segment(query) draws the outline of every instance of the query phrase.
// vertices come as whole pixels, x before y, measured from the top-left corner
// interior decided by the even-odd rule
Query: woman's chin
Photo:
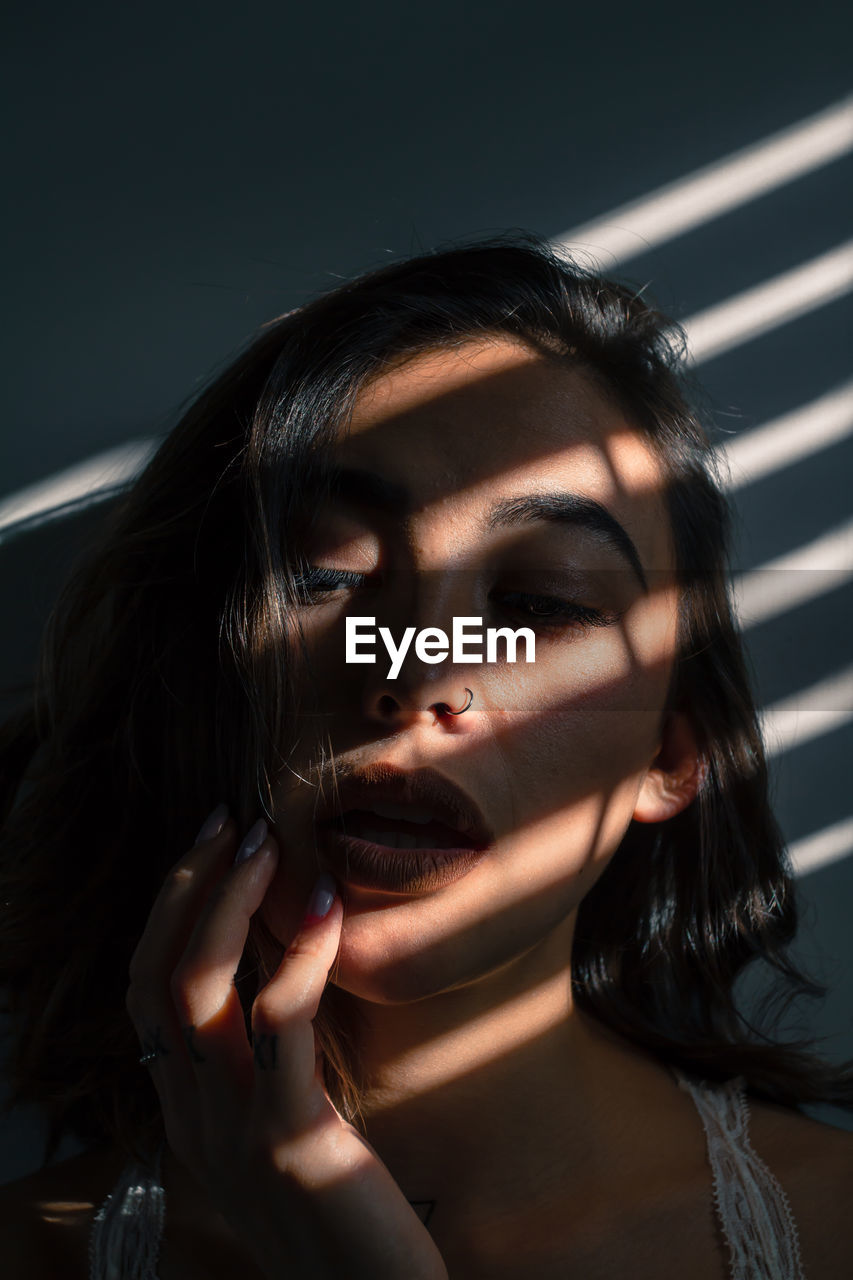
[[[330,979],[331,983],[359,1000],[378,1005],[400,1005],[413,1003],[435,996],[453,985],[452,979],[445,983],[435,969],[428,973],[423,963],[415,956],[386,959],[378,962],[358,952],[353,953],[343,944]]]
[[[411,927],[391,927],[390,919],[380,925],[375,916],[364,915],[359,919],[345,919],[338,955],[330,976],[332,982],[358,999],[381,1005],[403,1005],[429,999],[477,977],[483,958],[475,954],[460,955],[459,945],[450,939],[437,937],[430,941],[423,931],[416,936]]]
[[[468,930],[449,936],[438,926],[431,937],[426,921],[416,933],[412,921],[393,921],[393,912],[382,918],[367,913],[355,918],[345,918],[338,955],[330,980],[355,997],[374,1004],[399,1005],[422,1001],[472,985],[505,965],[515,957],[507,953],[506,940],[492,937],[489,931],[480,929],[475,936]]]

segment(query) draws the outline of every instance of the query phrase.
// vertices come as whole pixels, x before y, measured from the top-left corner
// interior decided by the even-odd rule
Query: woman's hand
[[[324,1090],[312,1023],[339,943],[344,908],[329,876],[318,881],[302,927],[275,974],[253,1002],[251,1044],[234,980],[252,918],[277,870],[278,849],[262,822],[253,827],[234,857],[238,831],[222,809],[210,816],[195,847],[173,868],[157,898],[131,962],[127,1004],[161,1101],[169,1147],[194,1175],[265,1274],[283,1280],[346,1276],[351,1280],[446,1280],[447,1272],[437,1248],[388,1171],[360,1134],[338,1114]]]

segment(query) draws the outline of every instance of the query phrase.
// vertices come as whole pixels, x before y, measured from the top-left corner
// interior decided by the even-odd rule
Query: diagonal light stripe
[[[777,756],[836,729],[853,720],[853,665],[810,687],[772,705],[761,713],[762,729],[768,757]]]
[[[853,434],[853,385],[851,381],[802,407],[717,446],[728,474],[727,489],[736,491]],[[100,492],[111,492],[116,486],[132,481],[148,460],[160,441],[151,439],[132,442],[96,456],[16,493],[0,502],[0,542],[15,525],[27,522],[30,526],[34,518],[88,497],[96,501]]]
[[[853,854],[853,815],[840,821],[818,832],[794,842],[789,846],[788,851],[795,874],[800,875],[811,873]]]
[[[707,361],[850,292],[853,287],[853,239],[804,264],[695,315],[684,322],[690,352],[695,363]]]
[[[26,523],[30,528],[39,518],[48,518],[51,512],[59,511],[86,498],[96,500],[133,480],[149,460],[160,443],[157,439],[130,442],[99,454],[15,493],[0,503],[0,541],[11,534],[16,527]]]
[[[759,427],[746,432],[718,448],[730,472],[728,487],[730,491],[736,491],[848,437],[853,434],[853,380],[814,401]]]
[[[853,98],[846,98],[824,111],[638,199],[556,237],[553,243],[557,248],[590,250],[595,257],[610,256],[621,263],[823,166],[853,151]]]
[[[762,623],[853,580],[853,518],[808,544],[737,577],[732,584],[733,598],[736,614],[743,629]]]
[[[685,322],[690,352],[695,363],[709,359],[853,289],[853,240],[787,273],[698,314]],[[0,503],[0,541],[13,527],[88,496],[94,501],[103,493],[132,480],[157,447],[157,441],[147,440],[121,445],[14,494]],[[798,430],[796,422],[787,431],[788,442],[794,439]],[[844,413],[835,406],[829,413]]]

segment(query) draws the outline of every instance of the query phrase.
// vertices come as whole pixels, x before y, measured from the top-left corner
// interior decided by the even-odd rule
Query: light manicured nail
[[[336,895],[336,884],[332,876],[327,873],[323,873],[316,883],[310,897],[303,924],[308,925],[318,922],[328,915]]]
[[[235,865],[245,862],[257,852],[267,835],[268,827],[265,819],[259,819],[249,830],[239,848],[235,857]]]
[[[228,807],[224,804],[219,804],[210,814],[203,823],[195,841],[196,845],[212,839],[220,833],[228,817]]]

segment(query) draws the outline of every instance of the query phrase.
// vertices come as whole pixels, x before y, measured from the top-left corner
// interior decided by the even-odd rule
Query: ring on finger
[[[142,1038],[141,1045],[143,1052],[138,1060],[139,1065],[150,1066],[158,1057],[168,1056],[169,1050],[162,1038],[161,1027],[157,1025],[148,1030]]]

